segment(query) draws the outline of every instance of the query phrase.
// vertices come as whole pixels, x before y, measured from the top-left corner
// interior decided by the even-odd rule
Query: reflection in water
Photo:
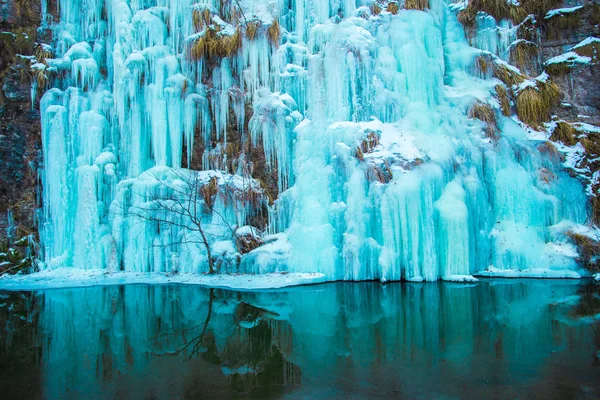
[[[414,284],[339,283],[259,293],[225,291],[188,286],[142,286],[100,287],[4,295],[0,317],[7,327],[1,338],[6,344],[0,353],[0,385],[3,391],[27,397],[69,398],[90,397],[164,398],[265,397],[405,397],[409,398],[456,397],[597,397],[600,393],[600,373],[595,356],[599,346],[596,320],[589,316],[582,320],[579,312],[598,313],[596,292],[580,297],[586,286],[570,281],[508,281],[504,280],[468,285],[446,283]]]

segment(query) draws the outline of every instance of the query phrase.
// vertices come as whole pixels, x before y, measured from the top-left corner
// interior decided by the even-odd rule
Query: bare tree
[[[211,242],[220,239],[233,239],[237,228],[237,221],[233,224],[213,206],[217,195],[238,214],[240,205],[255,204],[261,200],[262,189],[254,188],[249,180],[242,178],[242,187],[238,187],[227,181],[219,183],[219,175],[210,176],[196,171],[170,169],[168,173],[172,179],[163,179],[151,171],[146,172],[155,179],[155,188],[149,193],[135,193],[146,200],[140,204],[121,205],[124,217],[135,217],[142,223],[151,221],[157,224],[158,230],[179,229],[184,233],[185,237],[176,242],[171,242],[165,245],[199,244],[205,249],[208,259],[209,273],[213,274],[217,272],[211,248]],[[226,231],[228,235],[219,235],[212,232],[219,225]],[[211,215],[211,222],[207,223],[206,219],[207,215]],[[218,217],[221,223],[214,221],[214,216]]]

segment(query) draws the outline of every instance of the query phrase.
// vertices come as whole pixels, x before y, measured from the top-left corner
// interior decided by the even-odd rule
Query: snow
[[[594,37],[588,37],[578,44],[572,47],[573,50],[579,48],[595,43],[600,43],[600,38]]]
[[[492,267],[488,267],[488,269],[476,273],[475,276],[489,278],[529,278],[552,279],[579,279],[588,276],[584,271],[578,272],[571,270],[551,270],[544,268],[535,268],[522,270],[506,269],[499,269]]]
[[[571,51],[550,59],[545,63],[548,65],[552,64],[567,63],[570,65],[581,64],[588,64],[592,61],[591,58],[579,55],[573,51]]]
[[[600,133],[600,127],[585,123],[579,122],[574,124],[577,128],[577,129],[587,133]]]
[[[584,6],[574,6],[576,7],[572,7],[555,9],[548,11],[545,17],[545,19],[549,19],[556,16],[561,16],[570,14],[578,11],[584,8],[582,7]]]
[[[325,275],[317,273],[277,273],[257,275],[238,274],[234,275],[224,274],[213,275],[203,274],[172,274],[156,272],[148,273],[126,272],[105,272],[101,270],[82,270],[71,268],[58,268],[29,275],[3,275],[0,279],[0,290],[19,291],[101,286],[132,284],[172,284],[195,285],[226,289],[245,290],[262,290],[282,288],[286,287],[321,283],[325,281]]]
[[[464,282],[475,283],[479,281],[478,279],[471,275],[448,275],[443,278],[444,281],[459,282]]]

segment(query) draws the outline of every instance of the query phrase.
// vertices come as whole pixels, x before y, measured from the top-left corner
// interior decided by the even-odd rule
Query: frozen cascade
[[[564,171],[559,159],[544,153],[544,142],[533,140],[522,123],[501,115],[494,90],[498,80],[473,75],[475,60],[483,51],[505,59],[517,27],[479,14],[475,39],[470,45],[456,17],[456,7],[443,0],[430,0],[428,10],[371,13],[371,0],[241,0],[237,2],[210,0],[60,0],[60,22],[54,26],[56,58],[47,61],[56,86],[45,93],[40,104],[42,115],[44,221],[41,230],[46,268],[69,267],[198,273],[207,271],[208,249],[222,272],[320,272],[333,280],[461,280],[485,270],[580,272],[574,248],[564,234],[567,228],[587,222],[586,198],[581,184]],[[498,140],[486,137],[484,123],[467,117],[468,109],[478,101],[495,107],[500,131]],[[264,230],[264,245],[244,254],[235,247],[235,230],[248,224]],[[204,240],[188,219],[200,222],[208,236]],[[198,201],[192,210],[182,206],[192,196]],[[276,183],[264,183],[270,173]]]

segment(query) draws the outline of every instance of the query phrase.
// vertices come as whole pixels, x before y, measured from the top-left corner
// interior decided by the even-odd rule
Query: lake
[[[405,398],[409,399],[430,398],[600,398],[600,289],[587,280],[482,280],[476,284],[438,283],[334,283],[259,292],[239,292],[180,285],[129,285],[23,292],[0,292],[0,391],[4,398],[95,399],[132,398],[172,399],[185,398]]]

